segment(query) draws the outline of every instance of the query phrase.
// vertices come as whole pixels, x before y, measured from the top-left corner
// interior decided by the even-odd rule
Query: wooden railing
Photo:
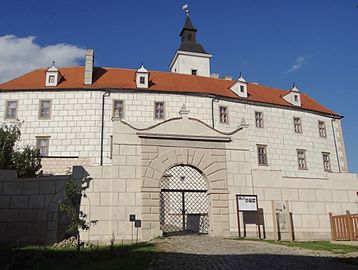
[[[339,215],[333,216],[331,212],[329,214],[332,240],[335,241],[340,240],[353,241],[358,240],[358,214],[352,214],[348,211],[347,210],[345,215]]]

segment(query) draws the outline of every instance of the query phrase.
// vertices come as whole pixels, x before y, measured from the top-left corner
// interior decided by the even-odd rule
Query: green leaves
[[[18,176],[21,177],[34,177],[42,173],[41,168],[41,159],[40,154],[38,150],[31,146],[27,146],[21,149],[17,148],[17,144],[20,139],[21,135],[21,122],[15,122],[17,123],[5,124],[0,124],[0,169],[11,170],[17,170]]]

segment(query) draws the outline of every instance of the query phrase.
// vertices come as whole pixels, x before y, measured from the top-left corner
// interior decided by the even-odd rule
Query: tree
[[[21,122],[15,122],[17,123],[5,124],[0,124],[0,170],[16,170],[19,177],[34,177],[42,173],[41,168],[42,169],[40,152],[32,146],[26,146],[20,149],[17,145],[20,139],[21,135]]]
[[[70,221],[67,232],[77,236],[77,255],[80,251],[81,240],[80,242],[80,230],[89,230],[91,225],[97,224],[98,220],[87,221],[87,214],[80,210],[80,206],[82,198],[87,198],[85,191],[87,189],[92,178],[85,174],[82,179],[76,182],[71,177],[65,184],[65,190],[67,197],[66,201],[61,202],[59,206],[61,211],[65,213],[68,217]]]

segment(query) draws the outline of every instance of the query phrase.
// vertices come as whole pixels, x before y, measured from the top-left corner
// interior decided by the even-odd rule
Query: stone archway
[[[142,161],[143,181],[142,186],[143,224],[142,235],[144,240],[159,236],[163,234],[160,225],[160,201],[161,181],[167,170],[178,165],[190,166],[196,168],[204,174],[207,180],[207,188],[209,211],[209,234],[219,236],[229,236],[228,192],[227,185],[227,176],[226,153],[224,148],[220,149],[210,149],[190,147],[181,147],[179,142],[177,147],[164,147],[149,145],[142,145]]]
[[[185,165],[177,165],[167,170],[161,180],[160,203],[160,227],[163,232],[163,235],[172,235],[198,233],[203,234],[208,233],[209,227],[209,203],[207,189],[207,182],[205,177],[200,171],[193,167]]]

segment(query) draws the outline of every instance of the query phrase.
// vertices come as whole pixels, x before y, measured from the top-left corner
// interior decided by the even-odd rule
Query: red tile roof
[[[230,98],[239,99],[288,107],[295,107],[281,98],[289,91],[248,83],[248,98],[241,98],[228,88],[236,81],[173,73],[169,72],[150,71],[150,81],[149,90],[171,92],[177,92],[211,94]],[[93,84],[89,86],[83,84],[84,78],[84,67],[65,67],[59,69],[62,76],[63,77],[57,87],[45,87],[45,75],[46,69],[38,69],[28,73],[13,80],[0,84],[0,90],[31,90],[66,89],[130,89],[134,90],[137,89],[135,83],[135,70],[116,68],[94,68],[93,80]],[[313,111],[336,116],[340,115],[328,109],[306,95],[302,93],[301,98],[302,109]]]

